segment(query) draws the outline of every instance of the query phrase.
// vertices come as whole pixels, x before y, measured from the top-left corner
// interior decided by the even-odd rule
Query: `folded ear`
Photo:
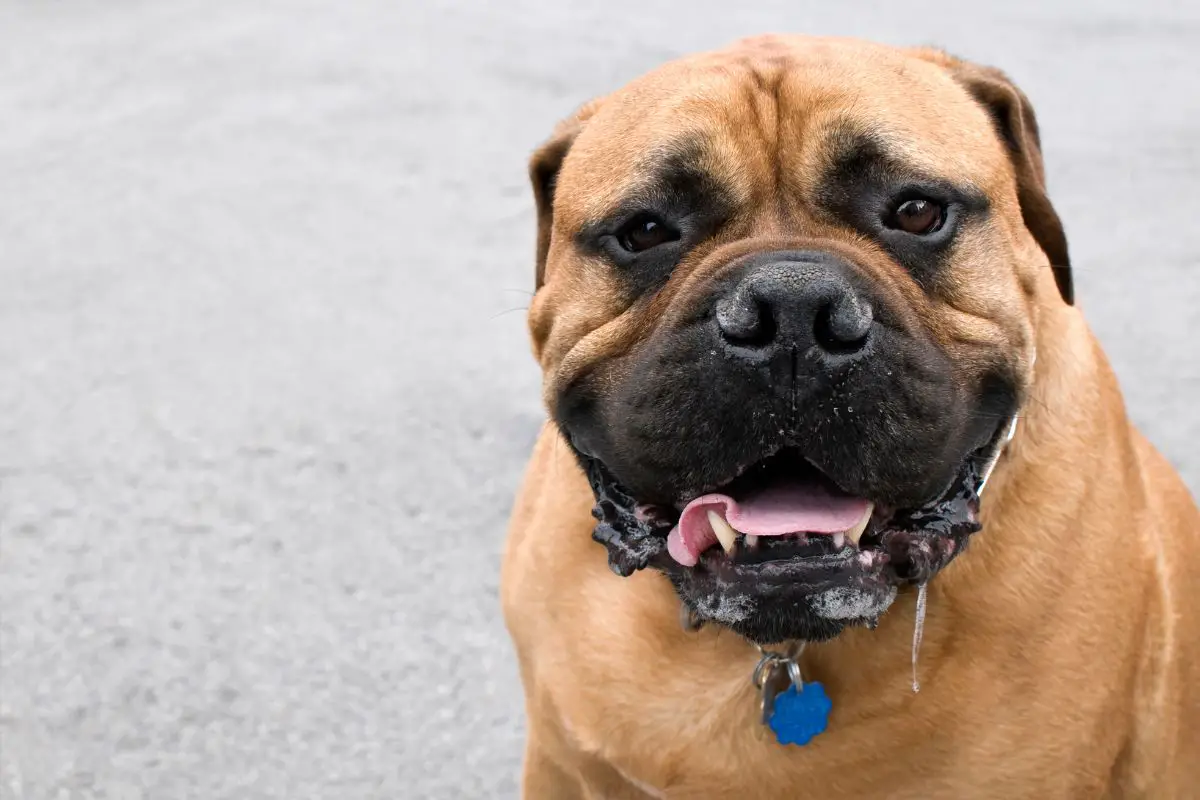
[[[536,204],[537,232],[535,291],[541,288],[544,282],[546,262],[550,246],[553,223],[554,195],[558,176],[572,144],[588,119],[594,114],[600,103],[599,99],[590,102],[556,125],[551,137],[534,152],[529,163],[529,174]]]
[[[1067,305],[1074,302],[1073,283],[1066,237],[1062,224],[1048,197],[1037,121],[1031,103],[1021,90],[999,70],[966,62],[936,51],[926,51],[922,55],[946,68],[989,113],[1001,138],[1006,145],[1016,173],[1018,197],[1025,225],[1049,259],[1060,294]]]

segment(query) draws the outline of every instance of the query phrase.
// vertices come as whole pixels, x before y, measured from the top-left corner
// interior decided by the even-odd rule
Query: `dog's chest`
[[[1025,743],[962,728],[961,719],[950,713],[926,714],[913,712],[863,719],[856,714],[862,709],[835,710],[828,729],[804,746],[779,744],[773,733],[762,725],[754,691],[738,692],[729,696],[696,696],[691,703],[649,702],[641,707],[613,702],[601,713],[564,721],[564,733],[572,740],[574,768],[595,797],[746,798],[931,798],[1034,796],[1019,793],[1036,788],[1043,796],[1061,796],[1067,776],[1054,767],[1053,748],[1048,749],[1033,736]],[[1003,793],[1021,787],[1016,796]]]

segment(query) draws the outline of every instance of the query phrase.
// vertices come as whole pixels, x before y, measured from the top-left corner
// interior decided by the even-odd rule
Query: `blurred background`
[[[0,16],[0,798],[255,798],[514,797],[523,733],[521,688],[497,603],[499,557],[510,500],[543,415],[523,322],[532,282],[533,222],[525,159],[561,116],[669,58],[754,33],[795,31],[853,35],[900,44],[931,44],[1007,70],[1032,98],[1041,121],[1051,194],[1069,229],[1079,298],[1121,377],[1133,417],[1196,487],[1200,486],[1197,325],[1200,320],[1200,91],[1200,6],[1170,1],[974,4],[927,2],[509,2],[6,0]]]

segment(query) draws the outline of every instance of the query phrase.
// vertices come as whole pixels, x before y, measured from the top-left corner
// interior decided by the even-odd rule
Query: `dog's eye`
[[[624,225],[616,234],[617,241],[622,248],[631,253],[638,253],[680,239],[680,232],[652,214],[640,214]]]
[[[914,198],[899,204],[895,209],[884,221],[887,227],[916,235],[929,235],[939,230],[946,220],[946,209],[941,203],[925,198]]]

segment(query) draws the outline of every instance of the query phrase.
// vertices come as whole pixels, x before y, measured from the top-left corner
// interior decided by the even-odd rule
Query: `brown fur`
[[[546,376],[546,397],[582,371],[619,373],[621,358],[734,251],[820,238],[823,248],[851,248],[901,305],[922,320],[968,375],[1000,352],[1018,355],[1026,394],[1018,434],[1000,462],[983,503],[984,527],[967,554],[931,582],[918,695],[908,686],[914,598],[905,592],[874,630],[853,629],[804,651],[804,674],[824,683],[835,704],[828,731],[803,748],[779,746],[760,723],[750,677],[758,651],[728,630],[682,631],[677,598],[667,581],[652,570],[617,578],[591,537],[590,488],[552,422],[542,432],[514,509],[502,579],[502,605],[520,660],[529,724],[523,792],[529,798],[618,797],[724,798],[814,797],[1179,798],[1197,797],[1200,771],[1200,513],[1176,473],[1129,423],[1114,376],[1079,311],[1069,305],[1069,272],[1046,269],[1067,263],[1065,239],[1045,193],[1036,125],[1026,99],[1001,75],[929,50],[905,51],[852,41],[765,37],[668,65],[580,111],[535,157],[531,170],[540,207],[538,290],[529,315],[535,350]],[[956,247],[951,277],[926,292],[867,242],[811,214],[802,201],[829,144],[820,132],[845,116],[890,129],[913,162],[973,182],[988,194],[997,224]],[[716,239],[696,249],[652,301],[630,296],[572,246],[572,232],[605,212],[659,144],[701,127],[715,144],[704,167],[736,186],[739,217]]]

